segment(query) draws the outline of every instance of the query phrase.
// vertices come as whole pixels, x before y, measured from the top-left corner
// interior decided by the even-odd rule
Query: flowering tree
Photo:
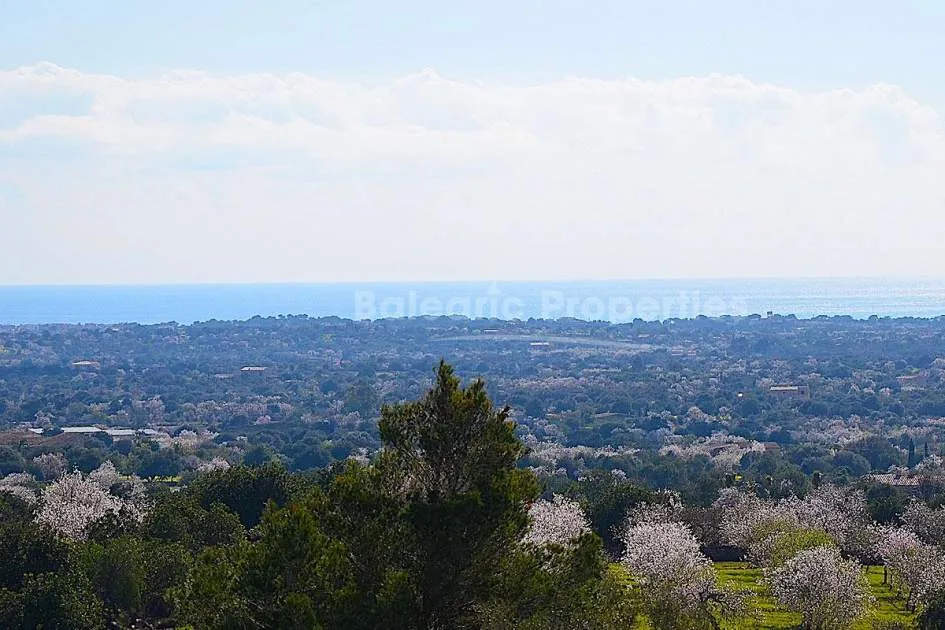
[[[15,496],[30,506],[37,503],[36,481],[32,474],[25,473],[12,473],[0,479],[0,491]]]
[[[57,479],[66,473],[68,469],[69,463],[65,456],[60,453],[44,453],[33,458],[33,463],[37,470],[44,480],[49,481]]]
[[[801,532],[822,532],[848,553],[862,557],[870,543],[866,534],[870,523],[864,494],[859,490],[826,484],[816,489],[803,499],[792,497],[776,501],[731,489],[723,490],[714,505],[721,513],[721,533],[725,541],[746,551],[749,559],[759,565],[769,564],[778,539],[787,534]]]
[[[887,574],[887,579],[891,586],[899,585],[901,591],[902,585],[902,576],[909,572],[909,567],[914,561],[916,555],[922,543],[913,531],[903,528],[887,526],[876,528],[876,550],[875,555],[882,561]]]
[[[886,578],[891,586],[897,587],[900,595],[907,589],[907,607],[913,610],[920,606],[928,605],[932,599],[945,591],[945,558],[939,548],[925,542],[911,529],[888,526],[878,526],[871,528],[874,540],[874,548],[873,555],[883,562]]]
[[[801,501],[788,500],[799,521],[808,527],[824,531],[829,535],[846,551],[853,553],[860,552],[862,546],[860,536],[870,524],[870,520],[865,496],[862,490],[849,487],[841,487],[830,484],[824,484],[817,488]]]
[[[213,459],[198,466],[197,470],[202,473],[211,472],[218,470],[226,470],[230,468],[230,464],[223,457],[214,457]]]
[[[935,596],[945,591],[945,560],[937,547],[923,543],[912,553],[911,562],[905,563],[901,570],[902,581],[909,588],[909,594],[907,600],[907,607],[914,610],[918,607],[927,605]]]
[[[111,461],[105,461],[95,470],[88,474],[88,480],[95,483],[105,490],[108,490],[118,483],[122,480],[121,476],[114,465]]]
[[[919,539],[928,544],[938,544],[945,539],[945,508],[933,509],[923,502],[914,499],[906,508],[901,518],[906,527],[917,535]]]
[[[745,551],[749,560],[758,565],[768,564],[777,536],[801,529],[802,525],[792,505],[786,501],[778,502],[762,499],[754,495],[731,489],[724,489],[714,505],[721,513],[721,536],[725,542]]]
[[[733,593],[719,588],[712,563],[700,550],[698,542],[688,527],[680,523],[654,522],[641,522],[625,528],[622,538],[626,548],[621,563],[635,579],[640,588],[641,598],[649,616],[656,627],[664,628],[675,627],[681,618],[698,617],[714,621],[713,612],[728,615],[737,612],[741,601]]]
[[[81,540],[86,537],[89,526],[110,512],[117,513],[121,510],[122,501],[102,488],[99,484],[84,477],[81,472],[75,471],[44,487],[40,508],[36,516],[36,521],[49,526],[63,535],[74,540]]]
[[[845,560],[836,548],[824,546],[802,551],[779,567],[766,571],[766,580],[773,594],[784,607],[802,614],[806,630],[842,630],[848,628],[866,612],[872,601],[867,581],[860,565],[854,560]]]
[[[132,508],[139,512],[146,493],[143,481],[135,475],[127,476],[120,475],[112,462],[106,461],[97,469],[88,474],[88,480],[98,485],[104,490],[125,500],[127,504],[125,509]]]
[[[678,492],[663,490],[656,493],[656,501],[640,503],[631,509],[627,516],[627,522],[630,526],[641,523],[677,523],[682,522],[684,505]]]
[[[35,518],[38,523],[46,524],[66,537],[76,540],[86,539],[90,526],[109,514],[125,514],[139,521],[143,516],[143,505],[144,491],[143,484],[136,478],[122,479],[109,461],[85,477],[78,471],[65,475],[43,489],[40,506]]]
[[[553,544],[565,547],[571,546],[575,541],[590,530],[589,522],[582,509],[577,503],[560,495],[554,495],[551,501],[541,500],[534,503],[529,510],[529,525],[522,540],[523,544],[538,546]]]

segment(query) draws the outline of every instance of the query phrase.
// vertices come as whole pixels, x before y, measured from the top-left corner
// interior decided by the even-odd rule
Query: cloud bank
[[[524,86],[448,80],[430,69],[383,84],[344,83],[301,74],[217,76],[187,70],[144,79],[92,74],[45,64],[0,72],[0,214],[8,236],[0,254],[0,283],[624,278],[691,276],[920,275],[945,273],[945,256],[939,242],[945,227],[945,129],[941,115],[890,84],[810,93],[720,74],[663,81],[570,79]]]

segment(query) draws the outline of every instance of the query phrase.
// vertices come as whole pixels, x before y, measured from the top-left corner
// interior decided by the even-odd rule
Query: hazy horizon
[[[692,283],[758,282],[847,281],[854,282],[945,281],[945,273],[939,274],[864,275],[758,276],[693,276],[589,278],[507,278],[499,280],[487,278],[475,278],[459,280],[414,279],[392,280],[383,279],[365,280],[282,281],[278,280],[266,281],[208,281],[154,282],[62,283],[0,283],[0,288],[55,288],[59,287],[80,288],[190,287],[211,286],[303,286],[406,285],[471,285],[506,284],[593,284],[667,282]]]

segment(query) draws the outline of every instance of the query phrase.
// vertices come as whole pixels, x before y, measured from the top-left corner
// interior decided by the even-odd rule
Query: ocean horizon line
[[[775,313],[809,319],[819,316],[845,315],[857,319],[876,317],[914,317],[933,318],[945,314],[945,279],[921,277],[899,278],[824,278],[808,279],[695,279],[602,281],[492,281],[328,283],[259,283],[154,285],[24,285],[0,286],[0,324],[11,324],[136,322],[143,324],[210,321],[240,321],[258,317],[285,315],[334,316],[356,320],[373,320],[422,315],[464,315],[468,317],[513,320],[568,318],[619,323],[640,319],[645,321]]]

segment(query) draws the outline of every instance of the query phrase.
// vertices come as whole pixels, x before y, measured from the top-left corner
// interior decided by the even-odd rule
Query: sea
[[[276,284],[217,284],[65,286],[0,286],[0,325],[50,324],[189,323],[213,320],[243,320],[258,317],[300,315],[362,319],[452,315],[505,319],[562,318],[617,322],[730,315],[793,315],[799,318],[842,315],[860,319],[872,317],[936,317],[945,315],[945,278],[818,278],[804,279],[646,280],[567,282],[467,282]]]

